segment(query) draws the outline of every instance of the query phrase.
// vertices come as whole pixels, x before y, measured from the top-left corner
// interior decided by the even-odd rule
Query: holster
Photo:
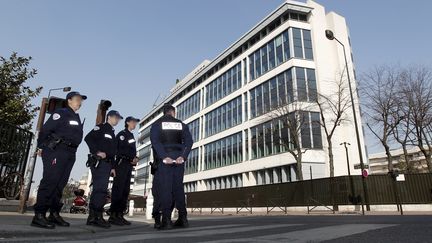
[[[160,159],[156,159],[152,162],[150,162],[151,170],[152,171],[150,171],[152,175],[156,175],[155,174],[158,168],[160,161]]]
[[[88,167],[92,167],[96,168],[98,167],[100,162],[103,159],[99,156],[94,154],[88,154],[88,159],[86,163],[87,168]]]

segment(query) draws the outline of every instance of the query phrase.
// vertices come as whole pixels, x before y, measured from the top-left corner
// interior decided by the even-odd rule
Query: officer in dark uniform
[[[73,166],[75,162],[77,149],[82,140],[83,134],[83,125],[77,112],[80,108],[83,102],[87,97],[77,92],[69,92],[66,97],[67,104],[66,108],[57,109],[49,118],[42,128],[37,141],[38,155],[42,157],[43,163],[43,176],[38,189],[37,201],[34,207],[35,215],[30,225],[45,228],[55,228],[55,225],[62,226],[69,226],[70,224],[64,220],[59,214],[63,205],[60,201],[61,199],[63,190],[67,183]],[[46,219],[46,212],[50,209],[50,216]]]
[[[116,174],[114,168],[116,149],[117,148],[115,139],[114,128],[118,123],[123,118],[118,111],[112,110],[107,113],[107,122],[96,126],[95,128],[86,135],[85,139],[90,151],[88,164],[91,170],[92,176],[92,192],[90,197],[89,214],[87,221],[87,225],[92,225],[105,228],[109,228],[111,224],[103,219],[103,207],[106,202],[108,194],[108,187],[110,174],[115,178]]]
[[[114,167],[116,174],[113,182],[111,200],[110,214],[109,223],[117,225],[130,225],[131,223],[124,218],[124,212],[127,207],[128,198],[130,190],[130,183],[133,167],[137,164],[138,160],[136,148],[136,142],[132,131],[135,129],[139,119],[132,117],[127,117],[125,120],[125,129],[119,132],[116,137],[117,147],[117,153]]]
[[[162,215],[162,222],[159,229],[163,230],[172,228],[171,216],[173,200],[176,206],[179,211],[179,217],[173,226],[188,227],[187,215],[183,182],[184,170],[184,163],[190,153],[193,142],[192,137],[187,126],[181,121],[175,118],[175,108],[169,104],[165,104],[163,108],[164,115],[151,126],[150,137],[152,145],[158,157],[163,159],[160,164],[159,162],[155,174],[155,179],[157,183],[157,192],[156,196],[160,200]]]

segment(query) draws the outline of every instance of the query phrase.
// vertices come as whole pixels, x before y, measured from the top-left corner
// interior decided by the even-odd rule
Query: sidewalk
[[[27,240],[31,241],[32,237],[40,237],[45,236],[49,238],[59,236],[72,237],[75,235],[99,233],[100,232],[105,232],[108,230],[86,225],[86,220],[88,215],[80,214],[62,214],[67,221],[71,223],[71,227],[57,227],[53,230],[34,227],[30,226],[33,215],[32,213],[21,214],[9,212],[0,212],[0,240],[11,239],[9,240],[16,239]],[[109,229],[109,232],[136,230],[142,229],[143,231],[153,229],[150,221],[145,220],[144,215],[138,215],[132,218],[127,218],[132,222],[132,226],[113,226]]]

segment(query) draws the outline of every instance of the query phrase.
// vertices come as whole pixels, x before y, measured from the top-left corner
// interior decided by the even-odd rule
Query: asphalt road
[[[68,228],[58,228],[54,230],[40,229],[28,226],[32,215],[1,214],[0,219],[0,242],[100,242],[104,243],[119,242],[210,242],[215,243],[232,242],[345,242],[432,242],[432,215],[395,216],[371,215],[366,216],[356,215],[318,215],[296,216],[291,215],[275,216],[192,216],[190,220],[191,227],[186,229],[178,229],[162,232],[153,229],[151,224],[144,222],[138,217],[132,226],[113,226],[110,230],[99,229],[85,225],[84,216],[66,215],[72,226]]]

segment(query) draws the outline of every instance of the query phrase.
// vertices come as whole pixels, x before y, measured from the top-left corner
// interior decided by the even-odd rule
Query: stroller
[[[74,193],[76,197],[73,202],[72,206],[70,209],[70,213],[77,214],[77,213],[81,213],[86,214],[88,210],[88,204],[85,198],[84,197],[84,190],[80,189],[78,189],[74,191]]]

